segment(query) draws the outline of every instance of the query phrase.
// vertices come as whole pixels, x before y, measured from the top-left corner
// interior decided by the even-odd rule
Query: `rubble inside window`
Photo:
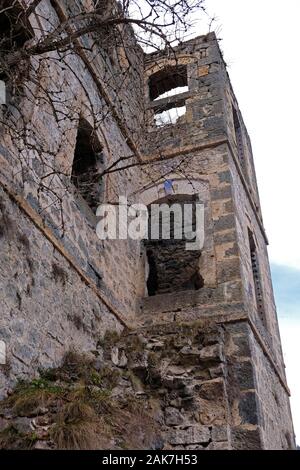
[[[149,296],[174,292],[190,290],[200,290],[204,285],[204,281],[199,271],[199,262],[201,254],[201,250],[186,250],[186,234],[183,228],[189,226],[194,232],[196,228],[196,219],[195,206],[196,200],[194,196],[176,195],[171,195],[156,202],[159,205],[166,204],[171,210],[167,219],[160,211],[159,215],[151,212],[151,206],[148,208],[149,212],[149,227],[148,240],[144,241],[147,261],[146,278],[147,290]],[[184,211],[182,210],[182,217],[179,221],[171,209],[174,204],[180,205],[183,210],[184,204],[192,204],[192,221],[184,221]],[[163,232],[167,225],[170,237],[168,239],[163,236]],[[152,229],[153,225],[158,227],[157,236],[153,236]]]

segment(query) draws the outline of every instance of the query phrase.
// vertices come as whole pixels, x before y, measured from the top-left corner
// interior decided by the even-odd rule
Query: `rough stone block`
[[[243,393],[240,399],[239,406],[239,413],[243,424],[259,424],[258,404],[257,402],[256,393],[254,392],[246,392],[248,393]]]
[[[193,425],[184,429],[173,429],[167,433],[166,439],[170,444],[175,445],[181,445],[198,444],[205,443],[209,441],[211,437],[210,428],[206,426],[197,425]]]
[[[244,361],[242,362],[238,362],[233,365],[233,371],[235,379],[239,386],[240,390],[254,389],[255,387],[255,383],[253,366],[251,362],[249,361]]]
[[[228,214],[230,215],[225,215],[220,217],[219,219],[214,221],[214,230],[217,231],[221,231],[234,228],[235,226],[235,215],[233,214]]]
[[[214,345],[206,346],[200,350],[199,357],[201,361],[209,361],[214,360],[218,361],[222,360],[222,353],[220,345],[216,344]]]
[[[259,427],[258,429],[250,429],[236,428],[232,430],[232,445],[234,449],[239,450],[257,450],[262,448],[262,439]]]
[[[231,198],[232,196],[232,191],[231,186],[227,186],[227,187],[219,189],[212,190],[211,195],[212,200],[227,199]]]
[[[181,413],[179,412],[177,408],[169,407],[167,407],[165,411],[165,422],[167,426],[177,426],[183,423],[183,417]]]
[[[212,440],[215,441],[227,441],[228,439],[228,426],[217,426],[219,427],[214,426],[212,429]]]
[[[213,380],[206,382],[202,384],[197,387],[198,391],[198,394],[202,399],[215,401],[222,400],[224,397],[224,390],[223,379],[220,380],[216,379],[218,380]]]
[[[233,258],[231,259],[223,260],[217,263],[217,277],[219,282],[221,283],[233,280],[238,280],[241,276],[240,266],[240,262],[239,258]]]
[[[209,74],[209,65],[204,65],[198,68],[198,76],[201,77],[202,77]]]

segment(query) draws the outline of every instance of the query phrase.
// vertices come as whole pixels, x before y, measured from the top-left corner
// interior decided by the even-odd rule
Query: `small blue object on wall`
[[[172,194],[173,192],[173,181],[171,180],[166,180],[164,183],[164,189],[166,194]]]

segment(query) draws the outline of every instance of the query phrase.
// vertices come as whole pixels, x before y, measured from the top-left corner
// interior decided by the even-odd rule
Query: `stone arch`
[[[150,100],[152,101],[158,98],[163,94],[173,89],[180,88],[188,86],[188,82],[187,65],[168,65],[162,69],[157,71],[149,77],[148,86],[149,84],[149,92]]]
[[[175,173],[170,173],[167,179],[162,179],[155,184],[150,185],[145,188],[137,193],[138,202],[139,202],[147,206],[153,202],[166,196],[165,185],[166,181],[172,181],[172,194],[177,195],[183,194],[190,195],[198,194],[201,201],[205,203],[209,198],[209,184],[208,179],[202,178],[192,179],[194,178],[183,178],[182,176]]]
[[[148,231],[149,239],[144,242],[146,253],[146,258],[148,265],[147,288],[148,296],[186,290],[198,290],[203,287],[204,281],[199,269],[199,262],[201,254],[200,244],[198,249],[189,249],[189,240],[186,234],[186,230],[195,232],[196,228],[196,209],[198,198],[196,194],[192,195],[179,194],[177,195],[168,195],[156,201],[155,205],[151,204],[148,208],[149,214],[149,222]],[[152,207],[159,208],[158,214],[152,211]],[[192,239],[195,243],[196,236]],[[155,233],[152,232],[153,227]]]
[[[169,276],[174,270],[177,278],[173,284],[173,288],[177,290],[190,290],[199,289],[205,286],[215,287],[216,283],[216,272],[212,231],[213,226],[212,224],[209,185],[208,181],[201,179],[188,180],[177,175],[170,175],[166,185],[166,181],[162,181],[155,185],[150,186],[139,194],[138,201],[148,207],[155,202],[161,202],[168,198],[176,203],[181,200],[192,199],[196,200],[204,205],[204,225],[205,235],[203,249],[194,256],[182,255],[183,246],[186,241],[176,246],[170,242],[171,249],[166,242],[159,254],[155,254],[155,242],[153,246],[147,242],[143,244],[142,253],[144,257],[145,269],[144,280],[145,278],[145,296],[149,295],[149,286],[150,288],[150,295],[155,295],[155,292],[160,293],[168,292],[167,283],[160,287],[155,284],[163,277],[164,266],[161,267],[161,272],[157,274],[157,263],[163,261],[165,251],[171,256],[165,257],[165,261],[171,266],[170,270],[165,270]],[[182,258],[178,262],[178,268],[180,272],[176,272],[176,259],[172,259],[172,256]],[[184,265],[185,261],[191,265],[184,272]],[[172,282],[170,288],[169,292],[172,291]],[[179,280],[181,275],[182,283]]]
[[[186,66],[196,61],[194,57],[187,57],[185,53],[181,56],[179,53],[175,58],[171,59],[166,57],[161,57],[156,59],[154,63],[153,62],[148,66],[146,66],[145,71],[146,77],[148,80],[150,76],[168,67],[175,67]]]

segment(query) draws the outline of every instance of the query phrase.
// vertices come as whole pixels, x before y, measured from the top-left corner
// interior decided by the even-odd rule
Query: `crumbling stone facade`
[[[99,46],[90,37],[84,37],[87,47],[64,57],[66,67],[47,56],[32,59],[35,69],[39,69],[42,88],[54,93],[53,82],[60,84],[60,96],[65,119],[57,121],[52,109],[41,99],[39,86],[30,84],[30,93],[37,94],[34,102],[25,96],[21,105],[27,116],[26,126],[35,132],[36,145],[29,145],[20,132],[17,143],[2,130],[0,146],[0,211],[1,306],[0,339],[6,346],[6,364],[0,365],[1,397],[5,396],[18,380],[37,376],[40,368],[59,366],[65,353],[71,349],[102,352],[102,339],[107,331],[127,332],[126,340],[112,351],[116,367],[130,367],[142,382],[142,393],[135,391],[143,403],[152,397],[159,400],[157,419],[163,435],[161,447],[179,449],[287,449],[295,446],[291,414],[267,252],[267,240],[263,225],[250,141],[214,33],[193,39],[176,47],[176,58],[160,52],[145,55],[135,43],[133,33],[128,31],[129,48],[123,56],[123,63],[131,63],[130,80],[120,81],[121,65],[94,50]],[[187,276],[184,266],[186,254],[178,248],[168,251],[170,283],[165,282],[150,295],[147,286],[149,263],[146,244],[132,240],[100,241],[96,234],[96,217],[72,181],[72,168],[80,119],[93,128],[102,154],[101,165],[109,166],[126,159],[135,163],[125,170],[112,173],[105,179],[101,202],[117,202],[118,195],[127,196],[129,203],[149,204],[166,198],[165,180],[172,181],[172,199],[196,198],[204,204],[205,239],[201,255],[194,258],[193,270]],[[43,159],[68,175],[52,181],[62,196],[60,204],[47,192],[40,191],[37,182],[47,179],[47,170]],[[51,19],[43,24],[45,32],[64,18],[64,7],[55,8],[55,2],[43,1],[39,6],[40,17]],[[176,121],[157,125],[157,115],[178,108],[186,110]],[[133,364],[128,341],[129,336],[139,335],[144,347]],[[176,87],[189,88],[181,93],[164,98],[164,93]],[[50,151],[40,155],[36,150],[41,142],[46,142]],[[116,81],[117,88],[105,87],[107,73]],[[153,256],[163,264],[164,250],[157,253],[153,244]],[[27,160],[27,172],[21,171],[20,154]],[[37,19],[34,14],[29,17],[34,31]],[[21,131],[25,121],[16,119]],[[119,356],[128,359],[119,366]],[[95,129],[95,115],[100,117]]]

